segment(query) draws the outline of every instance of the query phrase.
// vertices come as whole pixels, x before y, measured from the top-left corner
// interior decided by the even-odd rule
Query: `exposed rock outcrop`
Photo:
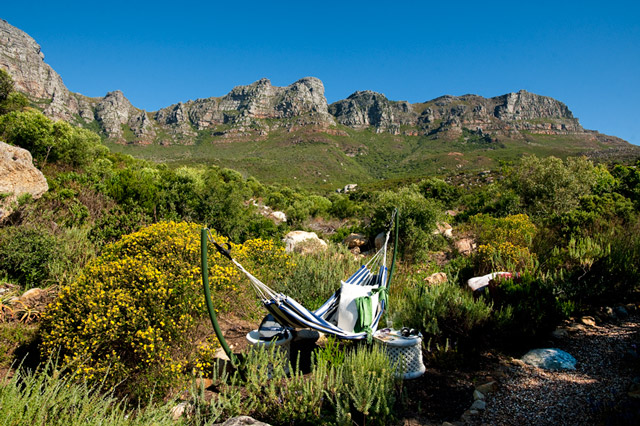
[[[25,194],[29,194],[35,199],[41,197],[48,189],[48,185],[46,179],[40,170],[33,165],[32,157],[30,152],[22,148],[10,145],[0,141],[0,221],[11,213],[11,206],[19,197]]]
[[[49,102],[44,108],[44,113],[52,118],[70,120],[78,110],[77,100],[69,91],[63,83],[61,78],[49,65],[44,62],[44,55],[39,44],[32,38],[22,31],[12,26],[6,21],[0,19],[0,68],[4,69],[12,76],[16,90],[23,92],[34,100],[39,101],[43,100]]]
[[[132,142],[149,143],[153,142],[155,135],[152,122],[147,116],[146,112],[135,108],[123,94],[122,92],[118,90],[107,94],[103,99],[98,102],[95,107],[95,118],[107,135],[119,142]]]
[[[355,128],[365,128],[371,126],[375,127],[378,132],[387,131],[398,135],[401,125],[415,125],[417,121],[417,115],[413,110],[412,105],[405,101],[394,102],[390,101],[382,94],[367,90],[355,92],[346,99],[333,103],[329,108],[329,112],[336,117],[337,121],[347,126]]]
[[[581,133],[585,132],[566,105],[554,99],[522,91],[491,98],[486,98],[476,95],[452,96],[446,95],[424,103],[412,104],[404,101],[396,102],[389,101],[384,95],[370,91],[356,92],[346,99],[334,103],[328,108],[339,123],[355,128],[373,126],[379,131],[387,131],[397,134],[404,128],[404,133],[433,133],[451,131],[459,133],[463,127],[492,142],[487,133],[511,134],[515,130],[526,130],[538,133]]]
[[[322,81],[313,77],[305,77],[286,87],[272,86],[270,81],[265,78],[249,85],[236,87],[223,97],[202,99],[176,104],[160,110],[155,114],[155,118],[162,126],[168,126],[173,134],[193,132],[192,127],[198,130],[213,129],[221,125],[233,126],[233,129],[225,128],[220,133],[233,134],[251,132],[263,135],[279,128],[290,130],[297,127],[308,126],[326,128],[335,124],[333,117],[329,114]],[[264,119],[282,120],[278,122],[268,122]]]

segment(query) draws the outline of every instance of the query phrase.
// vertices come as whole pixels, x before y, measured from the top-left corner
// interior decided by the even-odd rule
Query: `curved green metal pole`
[[[389,273],[389,276],[387,284],[387,288],[389,287],[392,279],[395,267],[397,254],[398,242],[399,218],[399,210],[396,206],[395,213],[395,219],[394,242],[394,248],[392,262]]]
[[[208,229],[204,227],[201,231],[201,257],[202,279],[207,307],[210,319],[214,328],[216,335],[224,350],[234,367],[239,366],[239,362],[237,357],[233,353],[229,347],[223,335],[217,320],[215,310],[213,306],[208,279],[207,243],[208,233]]]

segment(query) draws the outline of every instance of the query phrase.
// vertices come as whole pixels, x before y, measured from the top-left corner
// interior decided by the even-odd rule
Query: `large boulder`
[[[533,349],[523,356],[522,361],[530,365],[547,370],[575,370],[576,360],[575,358],[566,352],[555,348],[548,348],[544,349]]]
[[[320,239],[314,232],[298,231],[291,231],[283,239],[285,246],[285,250],[287,253],[294,252],[305,254],[313,253],[327,249],[327,243]]]
[[[461,255],[465,256],[469,256],[475,249],[477,245],[473,239],[469,238],[464,238],[455,242],[455,246],[457,250]]]
[[[356,233],[352,233],[344,239],[343,242],[349,249],[359,248],[368,244],[368,239],[364,234]]]
[[[437,229],[433,231],[434,236],[435,235],[442,235],[446,238],[450,239],[453,238],[452,227],[451,225],[445,222],[440,222],[438,223],[437,224]]]
[[[25,194],[30,194],[32,198],[36,199],[42,196],[48,189],[48,185],[46,179],[40,170],[33,165],[32,157],[30,152],[22,148],[10,145],[0,141],[0,221],[12,212],[12,204],[21,196]]]
[[[443,272],[438,272],[431,275],[425,279],[425,283],[428,285],[434,285],[441,284],[447,281],[448,279],[447,274]]]

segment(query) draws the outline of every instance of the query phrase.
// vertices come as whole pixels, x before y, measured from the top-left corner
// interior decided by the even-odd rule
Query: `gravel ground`
[[[501,378],[497,391],[486,396],[486,410],[474,415],[467,413],[463,416],[464,423],[475,425],[547,425],[640,424],[640,400],[628,397],[628,391],[634,382],[640,385],[640,361],[633,354],[640,345],[640,316],[634,315],[621,322],[594,325],[568,324],[564,327],[568,335],[554,341],[552,346],[563,350],[577,358],[576,371],[548,371],[527,365],[518,360],[509,361],[503,370],[506,374]]]

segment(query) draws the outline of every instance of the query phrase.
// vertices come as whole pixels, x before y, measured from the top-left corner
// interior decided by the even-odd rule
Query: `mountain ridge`
[[[470,94],[459,96],[446,95],[421,103],[388,100],[383,94],[368,90],[355,92],[345,99],[329,104],[324,95],[324,84],[316,77],[304,77],[285,87],[272,86],[270,80],[264,78],[248,85],[236,86],[226,95],[179,102],[153,112],[134,107],[120,90],[113,91],[100,98],[91,98],[69,91],[58,74],[45,61],[40,46],[27,34],[2,19],[0,23],[0,66],[12,75],[17,89],[28,95],[35,103],[43,105],[43,111],[48,117],[69,121],[86,127],[99,128],[105,137],[118,143],[157,144],[194,144],[202,131],[229,140],[264,136],[281,129],[290,132],[307,127],[331,133],[340,133],[338,124],[357,130],[369,128],[378,133],[413,136],[430,135],[446,139],[455,139],[468,130],[489,141],[496,141],[502,138],[522,139],[522,131],[548,135],[579,134],[614,145],[626,144],[624,140],[584,129],[565,104],[550,97],[535,94],[522,90],[490,98]]]

